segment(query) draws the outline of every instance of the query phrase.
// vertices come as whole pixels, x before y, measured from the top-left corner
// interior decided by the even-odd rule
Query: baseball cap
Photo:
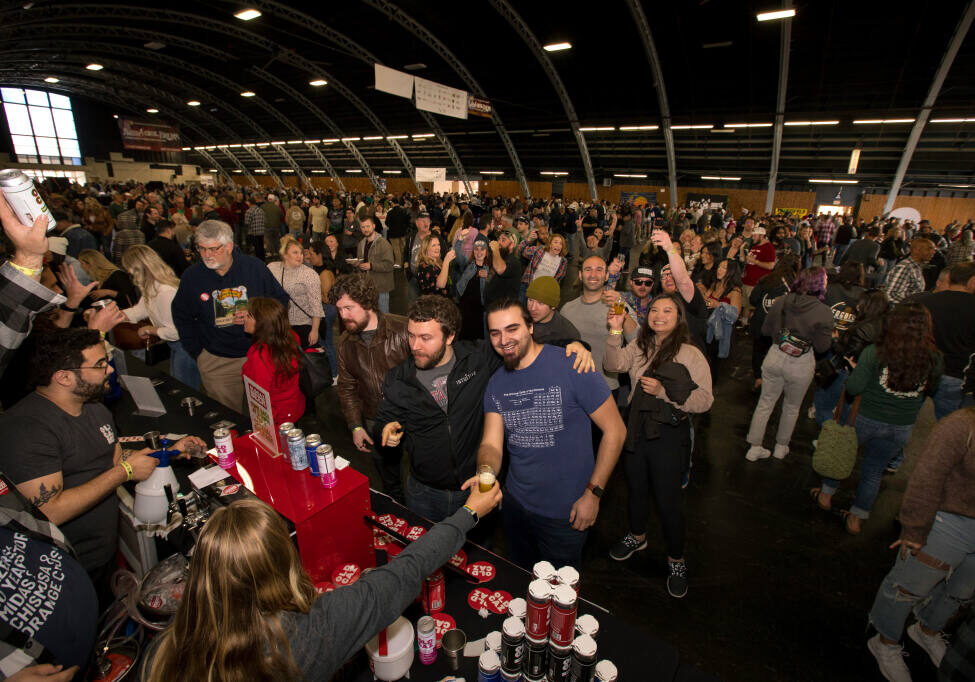
[[[68,244],[68,239],[63,237],[48,237],[48,248],[52,253],[60,255],[66,255]]]
[[[764,227],[756,226],[752,231],[753,236],[754,235],[766,235],[766,231]]]

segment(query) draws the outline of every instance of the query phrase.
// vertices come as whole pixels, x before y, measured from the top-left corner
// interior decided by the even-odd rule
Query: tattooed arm
[[[115,491],[117,487],[126,481],[126,473],[121,466],[113,466],[110,470],[79,486],[65,489],[61,472],[33,479],[17,485],[18,490],[33,503],[55,524],[62,524],[79,516],[93,507]]]

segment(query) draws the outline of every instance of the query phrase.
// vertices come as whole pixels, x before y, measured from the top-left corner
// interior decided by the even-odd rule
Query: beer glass
[[[479,492],[486,493],[493,488],[496,481],[496,475],[492,467],[486,464],[478,465],[477,475],[478,479]]]

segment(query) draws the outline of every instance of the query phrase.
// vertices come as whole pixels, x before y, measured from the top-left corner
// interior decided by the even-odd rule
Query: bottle
[[[170,466],[170,455],[179,454],[175,450],[164,449],[149,454],[159,460],[159,464],[147,479],[136,484],[136,492],[133,512],[137,519],[147,524],[162,524],[166,522],[168,507],[168,502],[165,491],[165,486],[170,485],[174,495],[179,491],[179,483]],[[163,444],[164,448],[169,447],[169,442],[164,439]]]

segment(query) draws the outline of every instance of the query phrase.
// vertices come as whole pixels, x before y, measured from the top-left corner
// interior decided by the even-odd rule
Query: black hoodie
[[[812,345],[816,353],[822,353],[831,348],[833,325],[833,318],[830,308],[815,297],[802,294],[791,293],[775,301],[769,311],[762,328],[762,334],[772,337],[775,343],[783,330],[787,329]]]

